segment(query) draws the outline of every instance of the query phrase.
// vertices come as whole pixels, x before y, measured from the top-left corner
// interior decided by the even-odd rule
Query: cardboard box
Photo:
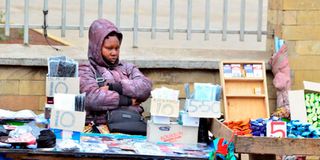
[[[170,117],[160,116],[151,116],[151,119],[153,123],[158,124],[170,124]]]
[[[79,77],[46,77],[46,96],[49,97],[53,97],[55,93],[59,93],[74,94],[79,94],[80,88],[80,81]]]
[[[254,77],[258,77],[257,78],[263,77],[263,69],[261,64],[253,64],[253,73]]]
[[[188,113],[189,112],[184,111],[180,111],[179,118],[178,120],[179,124],[180,124],[184,126],[190,126],[199,127],[200,119],[199,117],[190,117]]]
[[[232,72],[231,65],[230,64],[226,64],[223,66],[224,76],[225,77],[232,77]]]
[[[148,121],[147,128],[147,140],[150,142],[156,142],[154,143],[161,142],[170,142],[174,143],[191,144],[197,144],[198,136],[198,127],[192,127],[179,125],[178,123],[164,124],[155,124],[150,121]]]
[[[305,81],[303,82],[304,88],[304,90],[293,90],[288,92],[289,97],[289,101],[291,118],[293,120],[299,120],[303,122],[307,122],[307,114],[305,100],[305,93],[315,92],[319,93],[320,91],[320,83]]]
[[[231,64],[232,73],[232,77],[242,77],[241,65],[239,64]]]
[[[254,77],[253,69],[253,65],[251,64],[244,64],[244,68],[246,76],[247,77]]]

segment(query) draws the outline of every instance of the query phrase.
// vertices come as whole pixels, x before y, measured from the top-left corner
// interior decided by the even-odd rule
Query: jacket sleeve
[[[80,87],[80,93],[86,93],[85,104],[87,110],[94,111],[102,111],[117,108],[119,104],[119,100],[120,96],[117,92],[108,90],[100,89],[97,83],[95,78],[95,74],[93,70],[89,64],[81,64],[79,67]]]
[[[131,97],[136,99],[142,102],[146,100],[150,95],[152,88],[152,84],[151,80],[143,75],[137,67],[132,64],[129,64],[127,68],[127,71],[129,75],[129,79],[125,79],[121,80],[123,95]]]

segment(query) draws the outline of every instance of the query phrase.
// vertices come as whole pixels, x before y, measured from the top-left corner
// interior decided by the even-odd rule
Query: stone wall
[[[45,104],[46,100],[45,93],[45,79],[47,71],[47,67],[13,66],[0,66],[0,108],[4,109],[15,110],[30,109],[38,113],[43,112],[43,108]],[[188,83],[193,84],[194,82],[213,83],[220,84],[219,70],[199,69],[141,69],[141,71],[153,81],[153,88],[157,88],[163,86],[171,88],[180,90],[180,98],[183,99],[185,98],[184,89],[184,83]],[[272,74],[268,72],[268,89],[271,109],[269,111],[273,111],[274,106],[275,102],[275,93],[272,84]],[[146,107],[150,106],[147,103],[145,106]],[[150,109],[146,108],[147,112]]]
[[[302,89],[303,87],[302,81],[306,80],[309,81],[320,82],[320,69],[319,65],[320,57],[320,0],[269,0],[269,8],[268,29],[274,31],[276,35],[280,37],[286,41],[288,45],[289,49],[289,60],[290,66],[292,70],[292,89]],[[267,46],[272,46],[272,37],[269,37],[269,45]]]

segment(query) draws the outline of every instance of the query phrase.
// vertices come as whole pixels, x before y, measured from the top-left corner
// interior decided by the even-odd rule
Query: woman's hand
[[[140,106],[141,102],[138,100],[134,98],[132,98],[132,106]]]
[[[103,86],[99,88],[102,90],[107,90],[105,91],[109,90],[109,86],[105,85],[107,86]]]

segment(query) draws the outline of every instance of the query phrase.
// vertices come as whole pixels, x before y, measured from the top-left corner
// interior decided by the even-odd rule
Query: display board
[[[224,112],[226,121],[231,120],[240,120],[248,118],[252,119],[259,118],[269,118],[269,108],[266,75],[265,65],[263,61],[222,61],[220,64],[220,72],[221,84],[223,91]]]

